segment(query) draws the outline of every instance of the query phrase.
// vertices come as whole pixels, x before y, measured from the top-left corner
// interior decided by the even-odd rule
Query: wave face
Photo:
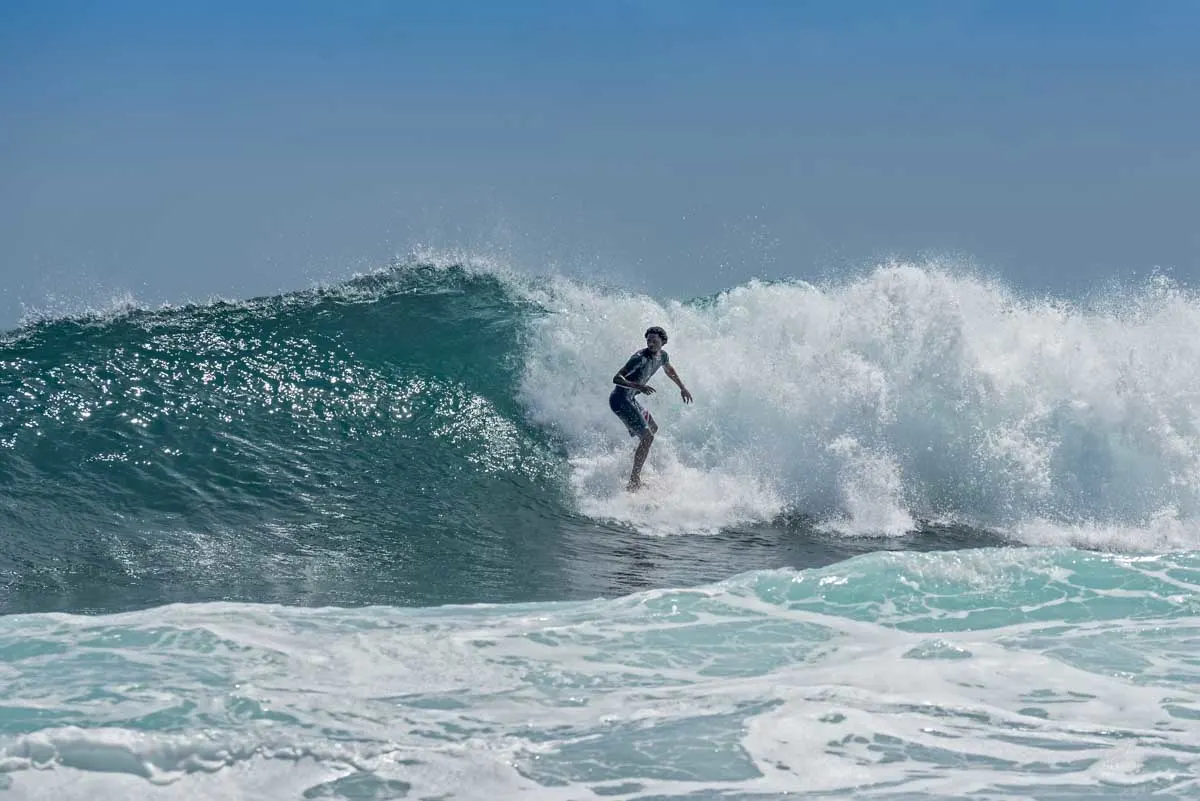
[[[515,536],[552,481],[555,457],[524,421],[515,397],[524,306],[500,280],[459,269],[422,267],[360,279],[342,287],[252,301],[37,323],[8,336],[0,355],[0,479],[8,489],[0,505],[17,596],[24,599],[59,597],[64,606],[106,607],[135,586],[189,584],[201,596],[261,600],[274,579],[284,583],[276,598],[343,604],[372,593],[419,597],[439,602],[437,587],[469,585],[478,566],[504,573],[537,560]]]
[[[758,571],[693,589],[659,589],[611,600],[476,607],[321,609],[239,604],[178,605],[106,616],[22,615],[0,617],[0,657],[9,691],[0,712],[0,785],[19,798],[456,799],[773,799],[782,797],[988,799],[1195,798],[1200,767],[1196,654],[1200,560],[1193,553],[1130,557],[1069,550],[1006,548],[930,554],[876,552],[815,571]]]
[[[1077,305],[1019,296],[994,283],[929,265],[890,265],[837,285],[751,283],[699,300],[666,302],[562,279],[533,280],[479,265],[424,265],[392,269],[335,287],[244,302],[114,313],[32,323],[0,338],[0,519],[5,531],[6,610],[116,610],[172,601],[242,600],[309,604],[497,602],[576,597],[630,586],[584,580],[609,538],[645,546],[647,535],[696,539],[671,556],[712,549],[714,568],[691,573],[689,580],[715,580],[738,570],[824,564],[872,536],[876,547],[915,547],[949,529],[957,546],[985,543],[989,534],[1012,542],[1154,551],[1194,549],[1200,539],[1200,300],[1161,279]],[[686,408],[663,375],[648,405],[663,426],[646,471],[651,491],[631,496],[621,490],[633,447],[605,403],[611,377],[653,322],[669,329],[672,360],[697,398]],[[729,542],[748,532],[777,544],[799,537],[837,551],[827,558],[746,561]]]

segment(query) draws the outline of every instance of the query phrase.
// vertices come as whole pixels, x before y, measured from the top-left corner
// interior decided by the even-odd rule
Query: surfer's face
[[[646,338],[647,346],[651,351],[656,353],[662,348],[663,344],[661,337],[656,333],[651,333]]]

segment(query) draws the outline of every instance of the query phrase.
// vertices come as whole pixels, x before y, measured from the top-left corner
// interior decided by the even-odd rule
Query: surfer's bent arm
[[[692,396],[690,392],[685,386],[675,370],[669,363],[662,368],[668,377],[679,387],[684,402],[688,403],[692,401]]]
[[[631,381],[624,376],[620,371],[613,378],[613,383],[623,387],[637,390],[641,392],[649,394],[654,391],[651,387]]]

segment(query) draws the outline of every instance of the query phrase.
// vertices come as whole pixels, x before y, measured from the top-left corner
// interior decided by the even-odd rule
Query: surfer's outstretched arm
[[[684,403],[691,403],[693,398],[690,392],[685,386],[675,370],[670,364],[666,364],[663,369],[666,374],[681,390],[681,396]]]

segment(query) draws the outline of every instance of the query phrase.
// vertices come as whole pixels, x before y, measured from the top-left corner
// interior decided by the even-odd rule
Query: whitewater
[[[479,259],[424,258],[339,284],[261,299],[32,318],[0,338],[0,768],[0,788],[13,798],[497,799],[1054,798],[1198,798],[1200,558],[1200,297],[1161,276],[1074,300],[1034,296],[949,264],[892,262],[834,282],[754,281],[702,298],[668,300],[563,277],[530,277]],[[664,378],[648,403],[661,427],[638,495],[622,491],[634,445],[607,407],[608,385],[650,324],[669,330],[671,360],[697,399],[686,407]]]
[[[1017,296],[997,284],[928,267],[890,265],[840,287],[755,282],[696,302],[660,304],[643,297],[611,297],[574,284],[559,285],[542,301],[554,312],[536,321],[537,356],[526,365],[525,398],[534,419],[561,432],[570,444],[573,481],[582,509],[647,527],[716,528],[747,519],[769,520],[792,509],[848,534],[892,536],[913,530],[919,521],[944,521],[1003,531],[1025,544],[1069,544],[1136,549],[1194,548],[1200,483],[1200,344],[1197,300],[1160,278],[1133,292],[1096,298],[1091,308]],[[602,405],[579,403],[583,376],[605,375],[646,320],[663,320],[672,331],[671,358],[705,402],[692,410],[656,399],[653,411],[669,434],[656,454],[659,475],[671,491],[645,508],[612,489],[627,454],[607,447],[611,423]]]

